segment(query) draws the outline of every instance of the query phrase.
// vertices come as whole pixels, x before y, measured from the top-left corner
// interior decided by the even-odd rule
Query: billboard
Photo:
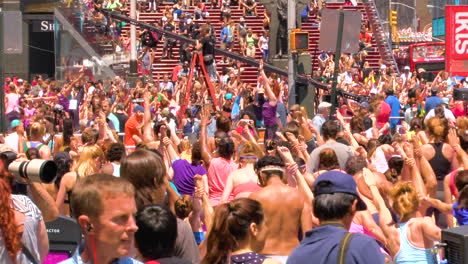
[[[453,75],[468,76],[468,5],[463,6],[446,6],[446,71]]]

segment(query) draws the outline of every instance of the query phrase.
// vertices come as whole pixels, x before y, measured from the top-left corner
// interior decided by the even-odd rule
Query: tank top
[[[399,231],[400,235],[400,248],[394,259],[397,264],[436,264],[435,255],[431,251],[431,249],[426,249],[418,248],[410,244],[407,238],[407,229],[409,221],[401,224],[400,225]]]
[[[430,143],[432,147],[433,147],[435,151],[435,155],[434,156],[429,162],[435,174],[438,181],[439,181],[443,180],[445,176],[451,172],[451,162],[444,157],[442,150],[444,144],[445,143],[442,142],[438,143]]]
[[[370,232],[362,225],[351,222],[351,224],[349,230],[350,233],[358,233],[367,235],[375,239],[375,236]],[[385,250],[384,248],[380,247],[379,248],[381,253],[387,256],[389,256],[389,255]],[[380,246],[380,243],[379,244]]]
[[[231,263],[236,264],[261,264],[266,258],[266,256],[258,254],[259,253],[253,252],[249,252],[251,253],[245,253],[241,254],[231,255]]]
[[[37,148],[38,152],[40,150],[43,145],[44,147],[44,144],[40,142],[37,142],[31,141],[29,142],[28,142],[30,146],[31,147],[28,147],[27,142],[23,142],[23,144],[24,152],[25,152],[30,148]]]
[[[184,137],[187,136],[188,136],[193,133],[192,124],[193,123],[189,120],[188,119],[184,127],[183,128],[183,133]]]
[[[247,34],[246,39],[246,41],[249,47],[254,46],[255,46],[255,41],[252,34],[252,36],[248,36]]]
[[[5,96],[8,98],[8,101],[5,112],[7,114],[13,111],[19,112],[18,105],[19,107],[19,95],[14,93],[10,93]]]
[[[383,173],[384,173],[389,169],[387,161],[385,155],[383,151],[380,147],[377,147],[377,150],[376,148],[374,158],[372,162],[378,172]]]
[[[257,183],[251,180],[248,180],[250,181],[240,184],[233,188],[232,194],[236,197],[240,194],[246,192],[255,192],[262,189]]]
[[[112,175],[116,177],[120,177],[120,166],[122,165],[118,164],[112,163],[111,164],[113,168],[113,173]]]

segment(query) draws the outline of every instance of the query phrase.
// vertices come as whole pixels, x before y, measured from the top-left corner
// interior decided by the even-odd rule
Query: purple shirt
[[[198,174],[201,175],[206,175],[206,169],[201,165],[194,165],[190,164],[186,159],[180,159],[173,162],[172,166],[174,173],[173,182],[181,195],[193,195],[194,191],[194,176]]]
[[[69,109],[69,103],[70,105],[68,98],[67,98],[63,95],[60,93],[61,94],[57,95],[59,104],[63,106],[65,111],[68,111]]]
[[[277,104],[274,105],[276,106],[272,106],[269,102],[270,101],[266,101],[263,105],[262,113],[265,127],[266,126],[270,126],[277,125],[276,112]]]

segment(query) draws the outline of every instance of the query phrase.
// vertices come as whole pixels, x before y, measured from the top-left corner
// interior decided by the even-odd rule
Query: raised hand
[[[143,92],[143,97],[145,102],[149,102],[150,100],[150,96],[151,96],[150,92],[146,89],[144,93]]]
[[[206,126],[208,124],[209,120],[209,115],[206,110],[202,110],[200,114],[201,118],[200,123],[201,126]]]
[[[407,157],[411,159],[411,158],[415,158],[414,157],[413,145],[407,142],[405,143],[403,143],[403,149],[405,152]]]
[[[294,161],[292,155],[290,151],[287,147],[282,146],[278,146],[277,149],[277,151],[281,157],[284,161],[286,163],[293,163]]]
[[[284,133],[286,134],[286,137],[291,144],[294,145],[298,145],[299,143],[299,142],[295,135],[289,132]]]
[[[460,143],[460,141],[455,129],[450,129],[447,137],[449,145],[453,147],[459,145]]]
[[[195,188],[194,197],[201,198],[206,193],[204,189],[203,182],[203,177],[200,175],[198,174],[194,176],[194,180]]]
[[[165,147],[166,145],[166,147],[169,146],[172,142],[168,137],[164,137],[162,141]]]

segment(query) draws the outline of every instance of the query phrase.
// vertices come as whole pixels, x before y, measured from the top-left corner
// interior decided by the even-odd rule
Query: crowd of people
[[[425,79],[422,71],[412,72],[405,66],[399,74],[393,67],[370,68],[364,53],[370,32],[365,24],[361,32],[363,47],[359,54],[343,55],[339,61],[338,89],[356,95],[355,100],[339,96],[335,115],[330,116],[332,104],[321,99],[313,116],[301,105],[288,105],[288,84],[285,78],[264,71],[264,61],[259,61],[257,85],[246,84],[242,79],[242,63],[236,62],[221,72],[216,72],[210,25],[202,25],[194,50],[202,52],[220,105],[215,105],[201,74],[194,75],[193,88],[188,92],[188,60],[176,67],[172,76],[166,74],[154,80],[138,81],[132,86],[122,76],[111,80],[96,80],[87,77],[85,67],[62,82],[37,76],[30,81],[14,77],[5,80],[5,109],[8,131],[0,140],[0,263],[41,263],[48,260],[48,243],[45,225],[61,215],[74,218],[83,233],[82,243],[64,264],[93,263],[160,263],[164,264],[285,263],[404,263],[433,264],[446,256],[437,248],[442,229],[468,224],[468,119],[466,115],[467,102],[453,99],[452,90],[467,86],[466,80],[447,81],[452,77],[442,70],[432,82]],[[8,166],[13,160],[52,159],[59,167],[55,180],[50,183],[32,182],[11,173]],[[326,84],[331,82],[334,68],[333,54],[321,53],[318,57],[320,69],[312,77]],[[326,98],[330,91],[322,88],[316,97]]]

